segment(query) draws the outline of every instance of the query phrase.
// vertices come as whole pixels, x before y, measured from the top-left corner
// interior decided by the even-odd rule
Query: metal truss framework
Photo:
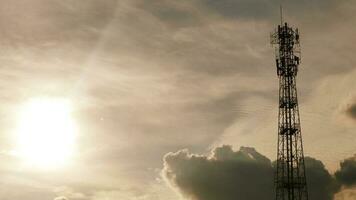
[[[305,171],[304,157],[303,150],[300,121],[297,94],[296,78],[300,61],[300,46],[298,29],[294,29],[286,23],[284,23],[277,28],[271,35],[271,44],[275,45],[276,51],[276,58],[277,74],[279,78],[279,106],[278,129],[278,140],[277,159],[275,179],[276,195],[276,200],[308,200],[308,195]]]

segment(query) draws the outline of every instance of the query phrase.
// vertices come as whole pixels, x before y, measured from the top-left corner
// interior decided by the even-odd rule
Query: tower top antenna
[[[281,3],[280,5],[280,22],[282,26],[283,24],[283,8]]]

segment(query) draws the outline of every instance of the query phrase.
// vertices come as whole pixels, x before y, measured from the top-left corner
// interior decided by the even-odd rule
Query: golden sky
[[[181,149],[186,149],[195,154],[215,157],[209,152],[223,145],[231,145],[235,151],[242,146],[252,147],[271,160],[276,159],[278,82],[275,66],[274,50],[269,43],[269,35],[279,21],[279,2],[271,0],[193,0],[185,1],[149,0],[0,0],[0,131],[0,200],[115,200],[119,199],[136,200],[177,200],[183,198],[193,198],[201,200],[199,196],[188,196],[184,189],[170,183],[165,175],[163,159],[180,155],[189,159],[192,155]],[[356,2],[350,1],[315,0],[291,1],[285,0],[285,14],[284,19],[301,31],[302,62],[299,69],[298,86],[302,131],[305,155],[321,160],[331,173],[338,170],[340,161],[352,157],[356,152],[356,78],[356,50],[355,23]],[[337,200],[352,200],[353,188],[347,188],[337,196]],[[255,151],[241,149],[250,153]]]

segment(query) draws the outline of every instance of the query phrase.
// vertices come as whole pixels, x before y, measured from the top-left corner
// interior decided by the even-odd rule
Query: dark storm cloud
[[[167,154],[164,158],[164,164],[163,175],[170,184],[178,189],[182,195],[190,199],[199,200],[215,200],[220,199],[231,200],[235,199],[244,200],[252,200],[265,199],[270,200],[274,199],[274,193],[273,176],[274,168],[270,160],[252,148],[245,147],[241,147],[239,151],[233,151],[230,146],[223,146],[215,149],[210,157],[190,154],[185,150]],[[308,173],[309,192],[311,199],[332,200],[334,195],[340,188],[333,177],[330,175],[321,162],[312,158],[306,158],[306,169]]]
[[[356,156],[346,159],[340,163],[340,168],[335,174],[336,177],[339,182],[346,186],[355,186],[356,182]]]

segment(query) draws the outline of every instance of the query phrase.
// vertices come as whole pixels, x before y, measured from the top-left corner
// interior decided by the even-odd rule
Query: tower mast
[[[298,29],[294,29],[287,24],[282,22],[271,35],[271,44],[275,45],[276,51],[276,61],[277,73],[279,80],[279,104],[278,127],[278,137],[277,160],[275,179],[276,195],[276,200],[308,200],[308,195],[306,179],[304,159],[302,139],[299,112],[297,95],[296,78],[300,61],[300,46]]]

